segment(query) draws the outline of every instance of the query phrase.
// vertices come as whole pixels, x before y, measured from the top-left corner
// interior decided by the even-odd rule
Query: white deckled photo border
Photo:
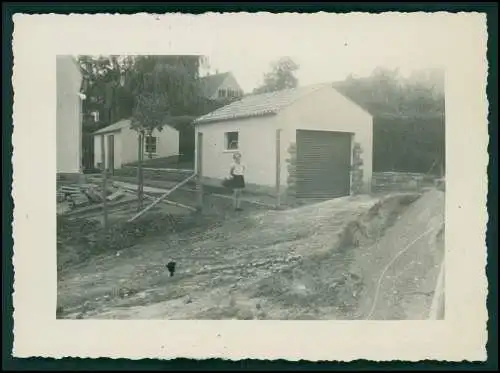
[[[135,321],[56,320],[55,308],[57,295],[55,173],[56,160],[55,115],[56,107],[55,56],[59,54],[204,54],[217,46],[215,39],[202,40],[196,21],[199,17],[237,23],[249,13],[188,15],[174,14],[158,16],[145,14],[129,15],[14,15],[13,53],[14,121],[13,140],[14,258],[14,357],[151,358],[169,359],[180,357],[198,359],[219,357],[232,360],[245,359],[327,360],[348,361],[363,359],[378,361],[396,360],[413,361],[428,359],[452,361],[477,361],[486,359],[487,324],[486,231],[487,220],[488,108],[486,89],[488,65],[486,57],[487,43],[486,15],[478,13],[403,13],[391,12],[382,14],[352,13],[340,15],[324,13],[308,14],[277,14],[276,17],[294,17],[299,28],[301,17],[311,17],[319,28],[335,19],[349,20],[362,28],[365,20],[375,17],[395,27],[404,19],[408,27],[397,32],[418,32],[418,26],[435,27],[445,47],[427,50],[441,60],[446,70],[446,281],[446,317],[444,321]],[[265,17],[266,13],[256,13],[254,17]]]

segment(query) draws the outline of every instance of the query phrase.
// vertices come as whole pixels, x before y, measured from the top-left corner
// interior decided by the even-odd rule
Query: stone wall
[[[354,144],[352,151],[352,157],[351,180],[351,195],[357,195],[362,193],[364,184],[363,181],[363,161],[361,157],[363,150],[358,142]]]
[[[436,178],[430,175],[426,175],[421,173],[397,172],[374,172],[372,176],[372,191],[375,192],[404,191],[415,191],[420,189],[423,187],[435,185],[435,180]]]
[[[288,175],[287,180],[287,185],[286,202],[290,203],[294,202],[296,198],[296,170],[297,152],[296,143],[291,143],[287,149],[288,155],[287,159],[286,159]]]

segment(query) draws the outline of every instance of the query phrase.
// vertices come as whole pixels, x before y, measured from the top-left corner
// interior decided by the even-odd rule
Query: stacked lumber
[[[89,206],[95,204],[99,204],[103,202],[102,187],[96,184],[71,184],[69,185],[64,185],[59,187],[57,191],[57,199],[58,205],[62,204],[69,205],[70,209],[57,209],[62,213]],[[106,199],[109,201],[116,201],[123,197],[125,193],[121,188],[117,188],[112,185],[106,188]]]

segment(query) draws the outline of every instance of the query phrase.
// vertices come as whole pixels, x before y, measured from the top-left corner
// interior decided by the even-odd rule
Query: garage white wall
[[[199,132],[203,133],[203,176],[221,180],[229,176],[229,168],[235,151],[225,150],[225,132],[239,131],[239,151],[242,155],[242,161],[247,165],[247,171],[245,177],[248,183],[266,186],[275,186],[275,125],[276,117],[261,117],[208,124],[200,124],[195,127],[196,147]]]

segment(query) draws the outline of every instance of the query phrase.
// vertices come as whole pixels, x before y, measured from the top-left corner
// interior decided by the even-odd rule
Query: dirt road
[[[58,302],[64,318],[139,319],[349,319],[367,315],[379,278],[399,247],[412,240],[411,225],[415,208],[421,223],[440,213],[439,206],[428,211],[423,207],[440,200],[435,196],[426,195],[412,205],[402,197],[395,197],[383,202],[371,197],[342,198],[286,211],[268,211],[248,212],[225,221],[222,225],[195,234],[187,232],[150,240],[112,255],[96,258],[61,274],[58,286]],[[433,275],[424,270],[437,260],[434,252],[426,259],[426,246],[422,244],[409,256],[401,259],[394,268],[400,274],[397,286],[403,291],[408,288],[408,276],[415,272],[422,283],[433,283]],[[396,281],[393,275],[394,282],[383,280],[372,318],[416,317],[410,312],[404,312],[399,309],[418,309],[396,298],[387,297]],[[169,277],[164,265],[172,258],[178,262],[178,271],[174,277]],[[404,235],[397,232],[398,218],[404,225]],[[368,249],[379,237],[381,242],[376,249]],[[417,263],[416,257],[422,258],[422,265],[410,267],[410,263]],[[423,225],[418,223],[415,230],[423,229]],[[401,302],[397,308],[393,302]]]

